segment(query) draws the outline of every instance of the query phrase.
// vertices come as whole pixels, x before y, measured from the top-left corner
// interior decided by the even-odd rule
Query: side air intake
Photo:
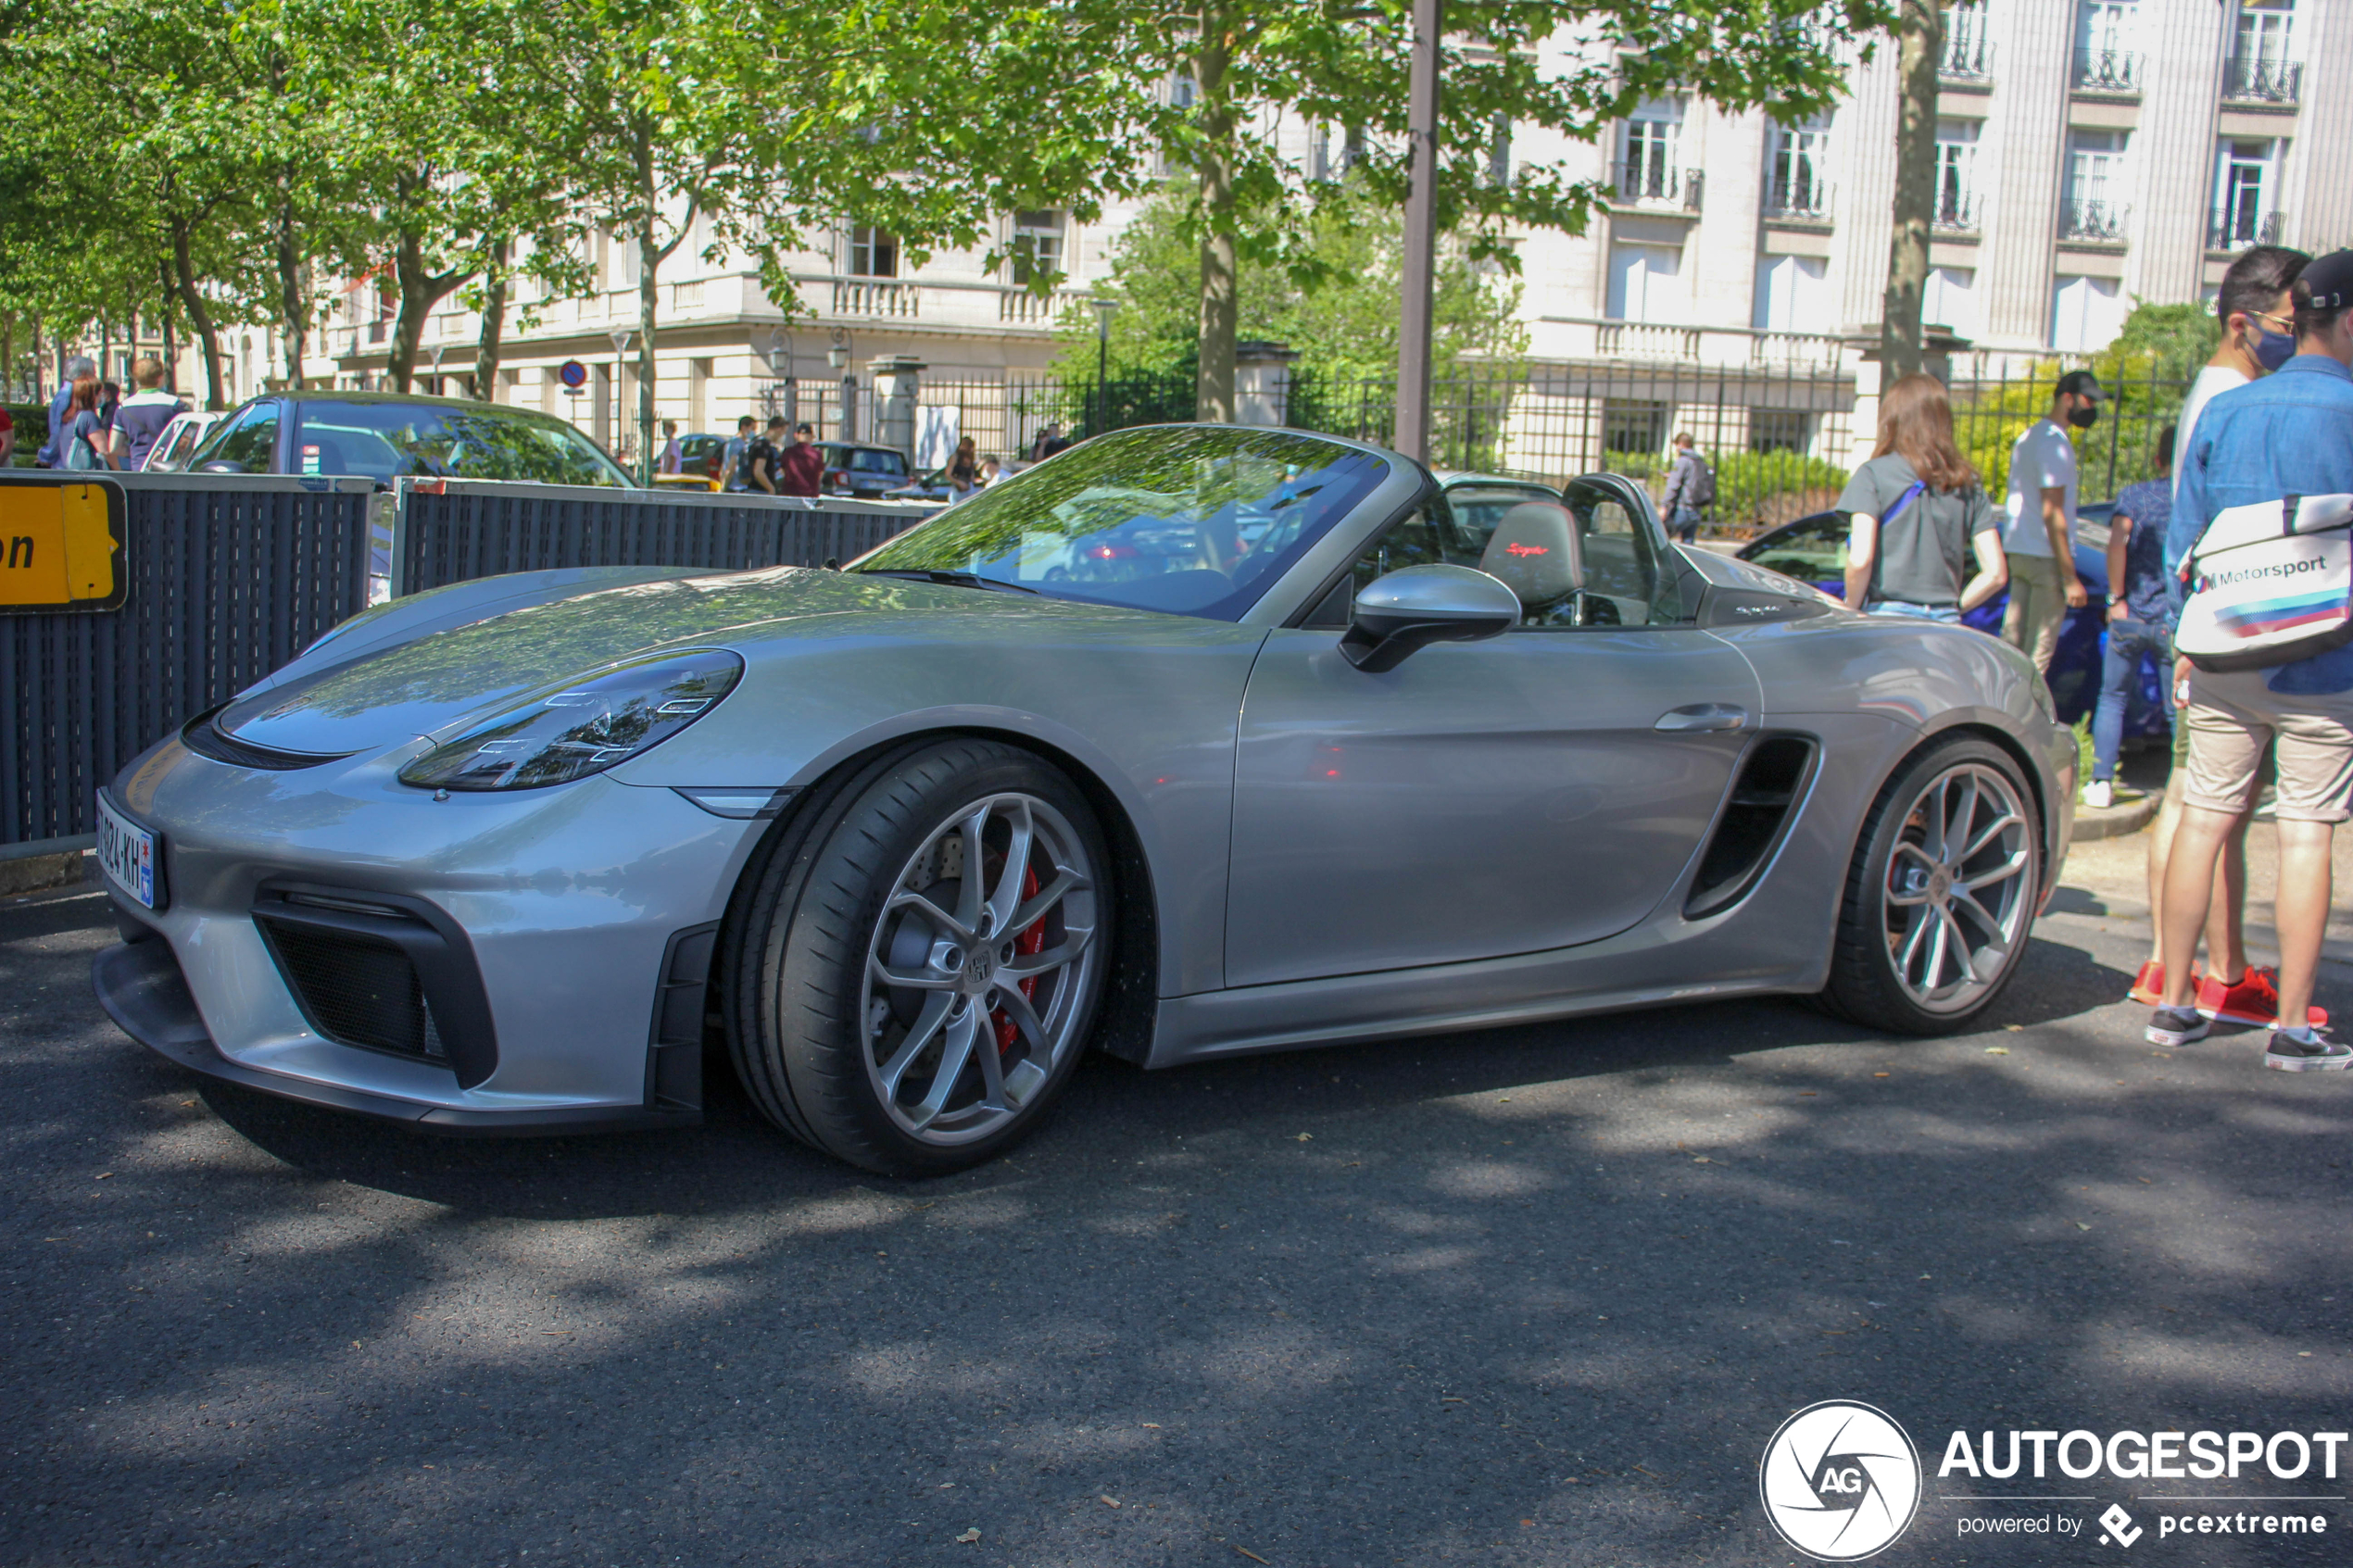
[[[1686,919],[1696,919],[1721,911],[1747,894],[1780,840],[1814,769],[1817,751],[1816,743],[1797,736],[1770,736],[1755,744],[1743,762],[1728,805],[1707,847],[1685,906]]]

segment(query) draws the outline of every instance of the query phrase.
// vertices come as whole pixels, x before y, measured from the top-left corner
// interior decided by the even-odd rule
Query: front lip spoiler
[[[430,1106],[244,1066],[222,1055],[209,1035],[167,942],[153,936],[139,942],[112,944],[94,956],[92,971],[94,991],[107,1014],[130,1037],[182,1067],[284,1099],[406,1124],[421,1131],[447,1135],[556,1135],[697,1125],[702,1121],[699,1110],[662,1110],[635,1105],[513,1110],[478,1110]]]

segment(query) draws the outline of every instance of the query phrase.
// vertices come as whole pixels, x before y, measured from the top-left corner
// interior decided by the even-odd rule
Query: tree
[[[1923,311],[1935,196],[1937,70],[1942,40],[1942,16],[1935,0],[1901,0],[1899,58],[1900,94],[1897,135],[1897,166],[1888,278],[1882,309],[1881,373],[1889,382],[1919,372],[1924,362]]]

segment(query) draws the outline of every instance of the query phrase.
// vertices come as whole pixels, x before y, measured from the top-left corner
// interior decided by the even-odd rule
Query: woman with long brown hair
[[[60,467],[69,470],[101,470],[113,468],[112,437],[100,412],[100,383],[94,375],[74,381],[63,421],[63,432],[59,443]]]
[[[1918,373],[1899,379],[1881,395],[1878,441],[1872,458],[1856,470],[1835,506],[1852,519],[1845,579],[1847,605],[1865,611],[1955,622],[2002,590],[2009,581],[1999,521],[1976,471],[1957,449],[1946,388],[1932,376]],[[1968,553],[1973,544],[1980,568],[1972,578],[1967,571]]]

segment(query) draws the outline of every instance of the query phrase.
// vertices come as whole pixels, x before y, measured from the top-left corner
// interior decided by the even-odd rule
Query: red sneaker
[[[2240,981],[2227,985],[2209,974],[2199,981],[2196,1001],[2197,1010],[2214,1021],[2268,1028],[2277,1025],[2279,1001],[2276,969],[2267,966],[2249,966]],[[2325,1010],[2317,1007],[2309,1008],[2310,1026],[2326,1024]]]
[[[2163,1005],[2163,967],[2160,961],[2153,960],[2145,962],[2128,991],[2128,999],[2152,1008]],[[2191,972],[2194,985],[2202,983],[2203,977],[2201,970],[2194,963]]]

